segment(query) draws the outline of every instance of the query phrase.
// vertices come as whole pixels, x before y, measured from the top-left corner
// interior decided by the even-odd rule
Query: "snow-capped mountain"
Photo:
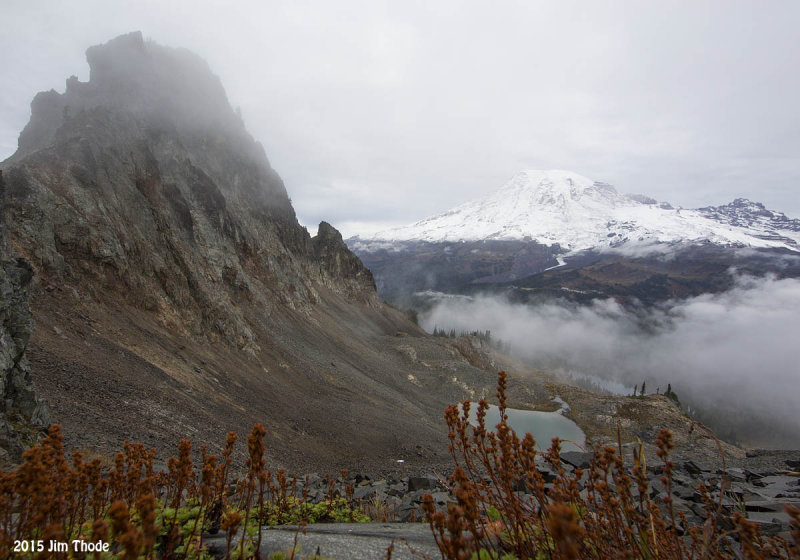
[[[352,238],[348,244],[357,251],[374,251],[408,241],[433,243],[489,240],[508,241],[533,241],[546,246],[559,246],[557,253],[566,254],[641,244],[691,242],[710,242],[717,245],[762,248],[783,248],[800,253],[800,220],[786,218],[784,214],[767,210],[763,205],[744,199],[737,199],[728,205],[695,209],[676,208],[667,203],[659,203],[645,196],[620,194],[611,186],[568,171],[556,170],[543,171],[531,170],[518,173],[502,187],[482,198],[460,205],[445,213],[427,218],[410,225],[379,232],[366,238]]]

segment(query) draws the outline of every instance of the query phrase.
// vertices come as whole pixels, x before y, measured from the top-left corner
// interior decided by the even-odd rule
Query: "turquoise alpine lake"
[[[557,411],[553,412],[531,411],[518,409],[506,408],[507,423],[517,434],[522,439],[527,432],[533,436],[539,449],[544,450],[549,449],[553,438],[557,437],[562,440],[561,451],[583,451],[583,446],[585,442],[585,434],[577,424]],[[489,405],[485,420],[486,429],[492,431],[500,421],[500,415],[499,408],[495,405]],[[471,424],[477,424],[477,403],[472,403],[470,410],[469,419]]]

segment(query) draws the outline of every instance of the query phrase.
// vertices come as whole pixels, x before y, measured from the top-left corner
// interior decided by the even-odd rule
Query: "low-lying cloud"
[[[647,309],[629,309],[612,300],[599,300],[590,305],[579,305],[564,301],[529,306],[511,303],[499,297],[478,297],[470,299],[444,299],[422,318],[424,327],[463,330],[491,330],[493,337],[509,345],[513,354],[538,367],[592,375],[630,387],[646,381],[649,393],[671,384],[683,402],[698,410],[699,417],[712,425],[720,435],[752,445],[797,447],[800,443],[800,351],[800,279],[751,278],[738,278],[734,288],[722,294],[708,294]]]

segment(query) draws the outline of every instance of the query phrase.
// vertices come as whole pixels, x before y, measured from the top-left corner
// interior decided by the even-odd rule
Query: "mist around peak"
[[[263,149],[246,130],[241,117],[232,108],[219,78],[214,74],[205,60],[187,49],[168,47],[144,38],[141,32],[137,31],[119,36],[103,44],[91,46],[86,51],[86,60],[90,69],[89,81],[82,82],[74,75],[67,79],[64,94],[51,90],[38,93],[31,103],[31,119],[19,137],[17,151],[9,161],[65,141],[67,137],[62,129],[70,130],[88,114],[100,114],[107,123],[109,112],[135,119],[155,135],[177,131],[182,134],[201,135],[230,143],[238,150],[250,154],[255,161],[267,161]]]

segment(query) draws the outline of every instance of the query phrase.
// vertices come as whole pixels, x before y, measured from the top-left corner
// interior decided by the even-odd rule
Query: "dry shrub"
[[[142,444],[125,442],[124,451],[115,454],[113,467],[104,470],[99,459],[85,463],[80,453],[75,453],[71,462],[65,459],[61,427],[54,424],[41,444],[26,451],[21,465],[14,471],[0,474],[0,558],[17,557],[39,558],[62,557],[85,557],[74,552],[71,541],[109,542],[115,558],[201,558],[203,553],[203,533],[221,531],[228,536],[228,555],[234,538],[248,528],[260,530],[264,494],[268,491],[280,493],[280,485],[265,489],[267,479],[272,473],[265,470],[263,440],[267,431],[258,423],[248,437],[248,472],[242,481],[228,479],[236,435],[230,432],[221,456],[209,455],[203,447],[199,477],[192,461],[190,441],[180,441],[177,457],[169,458],[165,472],[155,472],[153,450],[146,450]],[[50,539],[70,543],[69,553],[25,552],[14,551],[14,541],[43,541],[47,544]],[[256,556],[258,542],[240,537],[237,557]]]
[[[154,452],[137,443],[126,443],[109,470],[97,458],[87,463],[77,451],[69,461],[65,456],[61,428],[55,424],[41,444],[26,451],[20,468],[0,475],[0,558],[204,558],[203,535],[221,533],[227,542],[226,557],[258,559],[262,525],[274,522],[304,523],[319,520],[359,520],[346,470],[339,478],[327,476],[327,500],[313,506],[308,503],[308,476],[298,498],[298,476],[266,469],[264,455],[265,429],[258,423],[248,437],[247,471],[241,479],[231,479],[231,463],[237,436],[231,432],[219,457],[200,449],[201,465],[193,465],[190,442],[180,441],[177,456],[169,459],[166,470],[158,473],[154,466]],[[641,449],[630,470],[614,447],[597,448],[581,492],[582,469],[567,474],[562,466],[558,439],[542,457],[556,474],[549,482],[536,467],[538,452],[530,434],[520,440],[506,423],[506,375],[501,372],[497,381],[501,420],[492,432],[485,427],[486,401],[479,402],[476,427],[468,423],[469,401],[447,408],[446,417],[455,469],[451,479],[455,499],[446,512],[436,511],[431,495],[426,495],[424,504],[433,533],[444,559],[530,558],[543,559],[607,558],[672,560],[677,559],[800,558],[800,509],[789,507],[792,541],[761,535],[757,526],[737,513],[727,514],[706,486],[697,487],[706,505],[707,521],[692,526],[681,513],[675,514],[669,497],[664,503],[652,502]],[[112,554],[36,553],[12,554],[15,540],[110,542]],[[670,460],[671,434],[663,430],[655,441],[664,464],[662,480],[670,496],[672,465]]]
[[[155,468],[155,452],[138,443],[125,442],[123,451],[116,454],[111,468],[104,468],[99,458],[87,463],[77,451],[70,461],[65,457],[61,427],[53,425],[41,444],[26,451],[21,465],[14,471],[0,474],[0,557],[37,558],[197,559],[210,558],[203,536],[219,533],[226,544],[225,558],[259,558],[263,525],[279,523],[302,523],[327,520],[346,521],[368,521],[353,498],[353,485],[346,482],[347,471],[342,471],[340,479],[328,476],[327,501],[313,505],[309,503],[307,475],[302,494],[299,490],[297,473],[289,476],[284,469],[273,471],[266,468],[264,439],[267,431],[257,423],[247,438],[246,470],[240,479],[231,476],[234,449],[238,438],[233,432],[228,434],[225,446],[219,455],[209,454],[204,446],[200,448],[200,465],[193,464],[191,443],[186,439],[179,442],[177,455],[168,460],[162,473]],[[110,543],[109,553],[77,553],[70,543],[74,540]],[[15,541],[43,541],[45,551],[15,550]],[[68,552],[50,553],[45,549],[51,540],[70,544]]]
[[[555,476],[549,483],[535,465],[539,454],[530,433],[520,439],[506,422],[506,373],[499,372],[497,390],[501,419],[494,431],[487,430],[484,419],[489,404],[481,399],[477,411],[477,425],[471,425],[468,420],[471,402],[450,406],[444,416],[449,427],[450,449],[455,465],[451,486],[456,502],[449,505],[447,512],[436,511],[431,495],[426,495],[424,504],[432,531],[444,558],[452,559],[489,558],[580,559],[784,559],[800,557],[800,511],[795,508],[786,508],[792,520],[792,542],[773,536],[760,535],[758,526],[736,512],[729,514],[712,497],[711,490],[702,484],[698,487],[706,507],[707,520],[698,526],[690,524],[684,515],[673,511],[671,493],[673,463],[669,459],[673,445],[671,432],[662,429],[655,441],[660,459],[664,462],[662,481],[668,491],[660,503],[652,501],[642,448],[638,451],[631,469],[624,463],[620,449],[608,446],[596,449],[581,492],[582,469],[567,474],[560,459],[560,442],[554,438],[551,448],[540,458],[548,463]]]

